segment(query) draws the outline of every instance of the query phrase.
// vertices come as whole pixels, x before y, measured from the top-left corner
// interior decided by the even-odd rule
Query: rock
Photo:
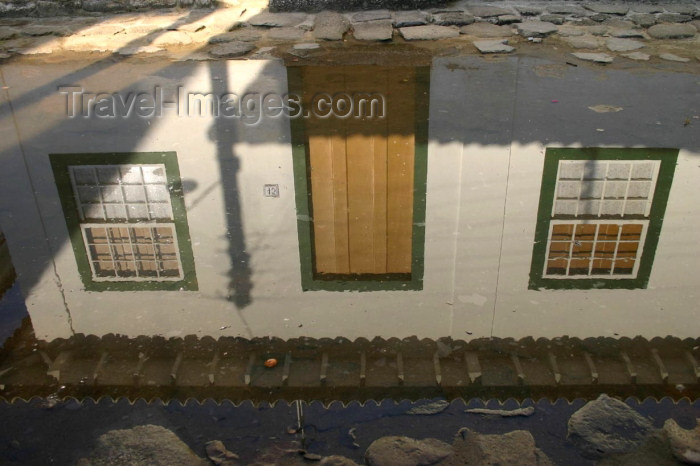
[[[336,455],[325,457],[320,461],[319,466],[359,466],[357,463],[350,459],[345,457]]]
[[[626,54],[622,54],[622,56],[633,60],[640,61],[647,61],[650,59],[650,55],[645,53],[639,52],[631,52],[633,53]]]
[[[669,419],[664,423],[663,430],[667,437],[673,454],[677,459],[685,463],[694,464],[700,464],[700,419],[697,420],[698,424],[694,429],[688,430],[681,428],[673,419]]]
[[[409,11],[399,11],[394,14],[394,21],[393,23],[395,27],[403,27],[424,25],[428,24],[429,20],[429,14],[416,10],[411,10]]]
[[[596,37],[588,36],[581,36],[577,37],[569,37],[564,40],[572,47],[576,49],[597,49],[600,45],[599,41]]]
[[[647,33],[652,37],[658,39],[678,39],[694,37],[697,31],[693,25],[689,24],[657,24],[648,28]]]
[[[0,60],[10,58],[11,56],[11,54],[2,52],[0,52]]]
[[[524,37],[545,37],[558,31],[557,26],[551,23],[540,21],[529,21],[522,23],[518,24],[517,28],[519,33]]]
[[[153,425],[145,425],[126,430],[113,430],[102,435],[98,438],[96,446],[89,458],[90,464],[94,466],[205,466],[209,463],[198,456],[171,431],[162,427]]]
[[[320,45],[316,43],[298,43],[293,46],[294,51],[295,50],[314,50],[320,48]]]
[[[306,20],[307,15],[303,13],[278,13],[262,12],[248,19],[249,24],[254,26],[275,27],[291,27],[299,25]]]
[[[217,440],[214,440],[206,443],[206,449],[207,457],[215,464],[221,466],[235,466],[238,464],[235,460],[239,459],[238,455],[229,451],[221,441]]]
[[[537,16],[541,14],[543,10],[540,8],[532,6],[527,5],[525,6],[517,6],[515,7],[518,12],[522,15],[525,16]]]
[[[522,21],[522,18],[518,16],[514,15],[504,15],[497,17],[496,22],[496,23],[500,25],[504,25],[518,23]]]
[[[696,30],[700,32],[700,20],[694,20],[689,23],[692,25],[696,28]]]
[[[562,15],[551,14],[548,14],[540,16],[540,20],[542,21],[551,23],[557,25],[563,25],[565,21],[565,17]]]
[[[352,16],[352,22],[355,23],[372,21],[387,20],[391,19],[391,13],[387,10],[372,10],[370,11],[364,11],[356,13]]]
[[[392,39],[393,31],[392,22],[388,20],[381,21],[371,21],[358,23],[353,25],[353,35],[355,39],[365,41],[386,41]]]
[[[528,431],[519,430],[500,435],[487,435],[479,434],[463,427],[460,431],[453,444],[454,454],[441,464],[453,466],[462,465],[501,465],[538,466],[553,465],[550,459],[536,447],[534,439]]]
[[[646,4],[635,2],[631,4],[631,10],[635,12],[647,14],[659,13],[663,11],[663,7],[653,4]]]
[[[474,408],[465,410],[466,413],[477,414],[506,417],[526,416],[530,416],[534,414],[535,410],[534,406],[526,406],[528,407],[514,409],[510,410],[495,409],[483,408]]]
[[[213,36],[209,39],[209,43],[213,44],[236,41],[249,42],[255,42],[261,39],[263,35],[259,30],[251,27],[244,27],[225,33]]]
[[[313,34],[316,39],[327,40],[342,40],[343,36],[349,28],[349,22],[343,15],[333,12],[324,11],[318,14],[315,18]]]
[[[459,30],[450,27],[434,25],[427,25],[425,26],[417,26],[400,28],[399,31],[405,40],[434,40],[458,37],[459,35]]]
[[[405,412],[405,414],[412,415],[431,415],[439,413],[443,411],[449,407],[450,403],[445,400],[437,400],[415,406]]]
[[[665,13],[657,15],[657,21],[661,23],[665,22],[668,23],[683,23],[691,21],[693,17],[689,15],[685,15],[674,13]]]
[[[663,430],[653,432],[642,444],[629,453],[618,455],[614,455],[604,458],[597,463],[597,466],[678,466],[679,462],[675,459]]]
[[[627,52],[639,49],[644,47],[643,43],[632,39],[616,38],[610,38],[606,40],[606,45],[609,50],[616,52]]]
[[[587,31],[591,34],[595,36],[603,36],[607,34],[609,29],[605,26],[589,26],[591,27],[587,27]]]
[[[607,455],[626,453],[641,445],[644,441],[653,431],[653,427],[650,421],[639,414],[623,402],[602,394],[595,400],[589,402],[570,417],[568,424],[568,433],[567,437],[584,456],[592,458],[599,458]],[[609,58],[609,62],[613,61],[611,57],[605,56]],[[603,54],[588,54],[592,55],[605,55]]]
[[[514,34],[512,29],[507,26],[499,26],[488,23],[476,23],[459,28],[461,32],[459,33],[481,38],[493,38],[508,37]]]
[[[644,38],[644,34],[641,30],[631,29],[612,29],[607,33],[613,37],[622,38]]]
[[[603,53],[573,53],[574,56],[582,60],[605,64],[613,62],[613,57],[607,54]]]
[[[668,53],[663,53],[659,55],[660,58],[668,61],[681,62],[685,63],[690,61],[690,59],[678,56],[674,54]]]
[[[151,45],[156,46],[169,46],[188,45],[192,43],[192,39],[186,32],[180,31],[168,31],[164,33],[159,35],[152,40]]]
[[[585,35],[584,29],[576,26],[564,26],[559,28],[558,35],[562,37],[576,37]]]
[[[667,4],[663,6],[667,11],[675,13],[693,16],[698,16],[698,9],[694,5],[690,4]]]
[[[20,32],[20,31],[12,27],[2,26],[0,26],[0,40],[7,40],[19,36]]]
[[[510,46],[505,43],[508,41],[504,40],[495,40],[475,41],[474,45],[480,52],[484,54],[493,53],[509,53],[515,50],[514,47]]]
[[[267,35],[268,39],[276,41],[294,41],[299,40],[303,37],[305,32],[303,30],[296,27],[281,27],[277,28],[274,28],[269,31]]]
[[[242,56],[249,52],[255,48],[253,44],[247,42],[237,41],[228,42],[216,45],[210,49],[209,54],[218,58],[233,58]]]
[[[430,438],[422,440],[418,440],[406,437],[394,436],[388,436],[377,439],[370,445],[365,453],[365,460],[368,466],[415,466],[430,465],[449,457],[453,451],[452,447],[448,444],[435,439]]]
[[[27,25],[22,28],[22,34],[35,37],[51,35],[60,36],[68,36],[72,34],[71,28],[65,26],[51,25],[36,24],[32,25]]]
[[[629,12],[629,7],[625,5],[619,4],[595,3],[584,3],[584,8],[588,9],[597,13],[615,15],[625,15]]]
[[[594,14],[589,17],[589,19],[599,23],[605,22],[611,18],[609,15],[603,14]]]
[[[135,47],[130,47],[119,49],[118,54],[125,56],[129,56],[141,54],[149,54],[161,52],[165,49],[160,47],[150,46],[133,46]]]
[[[503,8],[491,6],[482,6],[478,5],[471,6],[470,4],[469,8],[469,12],[473,15],[479,17],[485,18],[498,16],[512,14],[513,12],[509,10]]]
[[[586,14],[586,10],[585,10],[580,6],[576,4],[570,3],[562,3],[556,4],[546,5],[546,9],[549,13],[553,14],[576,15],[582,15]]]
[[[471,24],[475,22],[475,17],[464,12],[446,12],[442,13],[438,13],[433,15],[433,23],[444,26],[454,25],[458,26],[467,25]]]
[[[645,27],[646,28],[652,26],[656,23],[656,19],[655,15],[651,14],[634,14],[629,16],[629,19],[637,25],[641,27]]]

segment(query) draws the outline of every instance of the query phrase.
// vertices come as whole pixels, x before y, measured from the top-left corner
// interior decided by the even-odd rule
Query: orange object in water
[[[275,367],[278,363],[277,359],[271,358],[269,359],[267,359],[264,363],[265,367],[271,368]]]

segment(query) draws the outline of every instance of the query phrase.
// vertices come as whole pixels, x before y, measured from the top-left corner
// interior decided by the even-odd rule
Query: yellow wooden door
[[[343,118],[346,107],[338,107],[336,113],[326,118],[311,117],[306,120],[306,130],[311,182],[311,198],[313,223],[315,270],[317,274],[411,274],[415,135],[415,68],[375,67],[368,73],[368,67],[305,67],[303,74],[305,108],[310,109],[315,95],[322,93],[335,97],[332,101],[338,106],[338,95],[353,102],[354,108],[351,116]],[[383,109],[375,108],[375,115],[368,115],[368,106],[359,109],[363,95],[383,96]]]

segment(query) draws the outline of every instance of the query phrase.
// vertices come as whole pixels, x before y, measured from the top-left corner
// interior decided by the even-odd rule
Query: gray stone
[[[434,25],[427,25],[425,26],[416,26],[400,28],[399,31],[405,40],[434,40],[458,37],[459,35],[459,31],[453,27]]]
[[[467,25],[471,24],[475,22],[475,17],[464,12],[446,12],[442,13],[438,13],[433,15],[433,23],[444,26],[454,25],[459,26]]]
[[[585,8],[595,12],[603,14],[620,15],[626,15],[629,10],[629,6],[621,4],[595,3],[588,3],[584,4]]]
[[[66,26],[54,25],[33,24],[22,27],[22,34],[29,36],[45,36],[49,35],[62,36],[68,36],[72,34],[72,29]]]
[[[504,25],[518,23],[522,21],[522,18],[518,16],[514,15],[504,15],[497,17],[496,22],[496,23],[500,25]]]
[[[586,14],[586,10],[584,10],[581,6],[571,3],[562,3],[560,4],[555,4],[547,5],[546,8],[547,11],[552,14],[577,15],[582,15]]]
[[[585,35],[585,31],[583,28],[576,26],[564,26],[559,28],[558,35],[562,37],[572,37],[581,36]]]
[[[663,430],[667,437],[673,454],[677,459],[685,463],[694,464],[700,464],[700,419],[697,420],[697,424],[694,429],[688,430],[682,428],[672,419],[668,419],[664,424]]]
[[[614,52],[628,52],[639,49],[644,47],[644,44],[638,41],[632,39],[616,38],[610,38],[606,40],[606,45],[608,49]]]
[[[513,431],[500,435],[489,435],[479,434],[463,427],[453,443],[454,454],[446,459],[441,465],[451,466],[464,465],[507,465],[530,466],[545,466],[554,465],[551,461],[543,452],[536,448],[534,439],[529,432],[522,430]]]
[[[315,20],[313,34],[316,39],[327,40],[342,40],[343,36],[349,28],[349,22],[343,15],[333,12],[322,12],[315,16]]]
[[[102,435],[98,438],[96,446],[89,458],[89,464],[95,466],[205,466],[209,463],[197,455],[171,431],[162,427],[153,425],[145,425],[126,430],[113,430]]]
[[[603,36],[607,34],[609,29],[605,26],[589,26],[588,28],[587,26],[587,31],[591,34],[597,36]]]
[[[622,56],[633,60],[640,61],[647,61],[650,59],[650,55],[645,53],[639,52],[634,52],[626,54],[622,54]]]
[[[694,18],[689,15],[685,15],[673,13],[665,13],[657,15],[657,21],[661,23],[685,23],[690,21]]]
[[[55,3],[50,1],[40,1],[42,0],[36,2],[36,11],[38,16],[41,17],[67,16],[69,15],[69,11],[61,6],[59,3]]]
[[[387,41],[392,39],[393,31],[392,22],[388,20],[382,21],[371,21],[358,23],[353,25],[353,35],[355,39],[365,41]]]
[[[331,455],[333,456],[324,457],[319,463],[320,466],[360,466],[356,462],[346,457],[335,455]]]
[[[210,49],[209,54],[218,58],[233,58],[243,56],[255,48],[253,44],[246,42],[236,41],[232,41],[216,45]]]
[[[611,18],[611,16],[606,14],[596,14],[589,16],[589,19],[599,23],[605,22]]]
[[[558,31],[557,26],[551,23],[540,21],[528,21],[517,25],[518,32],[524,37],[545,37]]]
[[[283,12],[279,13],[261,12],[248,20],[248,23],[254,26],[277,27],[291,27],[299,25],[306,20],[307,15],[303,13],[289,13]]]
[[[250,27],[245,27],[214,36],[209,39],[209,43],[215,44],[234,41],[253,42],[260,40],[263,36],[262,32],[257,29]]]
[[[206,449],[207,457],[215,464],[219,466],[235,466],[238,464],[236,460],[240,458],[234,452],[230,452],[220,440],[214,440],[206,443]]]
[[[430,415],[437,414],[443,411],[449,407],[450,403],[445,400],[437,400],[426,403],[420,404],[411,408],[405,412],[405,414],[412,415]]]
[[[620,455],[614,455],[604,458],[597,462],[597,466],[679,466],[679,462],[675,459],[663,430],[656,431],[645,440],[641,446],[628,453]]]
[[[294,51],[295,50],[312,50],[319,49],[320,45],[316,43],[298,43],[293,46]]]
[[[603,53],[585,53],[582,52],[578,53],[573,53],[572,55],[582,60],[605,64],[613,62],[613,57],[607,54]]]
[[[516,6],[515,8],[521,15],[526,16],[537,16],[541,14],[543,10],[540,8],[532,6],[527,5],[525,6]]]
[[[545,15],[540,16],[540,20],[545,22],[549,22],[556,25],[560,25],[564,24],[566,18],[562,15],[552,14],[547,14]]]
[[[20,31],[12,27],[2,26],[0,26],[0,40],[6,40],[14,38],[20,35]]]
[[[686,15],[695,16],[698,14],[698,10],[693,4],[687,4],[679,3],[677,4],[669,4],[663,5],[664,9],[670,12]]]
[[[393,23],[395,27],[403,27],[424,25],[428,24],[429,20],[429,16],[427,13],[415,10],[411,10],[409,11],[399,11],[394,14],[394,23]]]
[[[631,6],[631,10],[635,12],[647,14],[659,13],[663,11],[663,9],[661,6],[652,4],[645,4],[634,2]]]
[[[611,18],[606,20],[603,24],[609,28],[624,29],[631,29],[637,27],[632,21],[630,21],[618,18]]]
[[[589,402],[570,417],[568,424],[568,438],[585,457],[598,458],[613,454],[620,454],[629,452],[640,446],[653,431],[653,427],[650,421],[635,411],[623,402],[602,394],[595,400]],[[612,62],[612,57],[608,57],[608,62]]]
[[[609,29],[608,35],[618,38],[645,38],[644,34],[641,30],[633,29]]]
[[[647,28],[656,24],[656,19],[655,15],[651,14],[634,14],[629,16],[630,20],[639,26]]]
[[[694,37],[697,31],[693,25],[689,24],[656,24],[648,29],[647,32],[651,37],[658,39],[678,39]]]
[[[459,28],[461,32],[459,33],[481,38],[493,38],[508,37],[514,35],[512,28],[505,26],[499,26],[488,23],[476,23]]]
[[[370,11],[364,11],[356,13],[352,16],[352,22],[355,23],[372,21],[387,20],[391,19],[391,13],[387,10],[372,10]]]
[[[512,14],[513,12],[509,10],[503,8],[491,6],[469,5],[469,12],[475,16],[485,18],[498,16]]]
[[[659,55],[660,58],[669,61],[680,62],[685,63],[690,61],[690,59],[682,57],[679,56],[674,54],[668,53],[663,53]]]
[[[700,32],[700,20],[694,20],[689,23],[692,25],[696,28],[696,30]]]
[[[596,26],[598,23],[586,17],[587,18],[583,18],[569,19],[567,22],[572,25],[577,26]]]
[[[296,27],[280,27],[278,28],[274,28],[269,31],[267,35],[268,39],[276,41],[293,41],[300,40],[304,35],[305,31]]]
[[[406,437],[392,436],[388,436],[377,439],[370,445],[365,453],[365,460],[368,466],[410,466],[429,465],[445,459],[452,454],[453,450],[449,444],[430,438],[422,440],[418,440]]]
[[[576,49],[596,49],[600,47],[599,41],[596,37],[588,36],[581,36],[577,37],[570,37],[565,40],[570,46]]]
[[[305,31],[310,31],[313,29],[315,20],[313,17],[307,17],[307,19],[301,23],[296,26],[296,27]]]
[[[152,40],[151,45],[158,46],[169,46],[188,45],[192,43],[192,39],[186,32],[180,31],[168,31],[164,33],[159,35]]]

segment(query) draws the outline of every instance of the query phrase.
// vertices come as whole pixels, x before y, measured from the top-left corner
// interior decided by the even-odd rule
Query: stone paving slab
[[[394,23],[393,23],[395,27],[403,27],[425,25],[429,23],[431,18],[429,14],[421,11],[401,11],[395,13],[394,18]]]
[[[432,25],[427,25],[425,26],[416,26],[400,28],[399,30],[404,39],[409,41],[416,40],[434,40],[458,37],[461,33],[455,28],[446,26]]]
[[[363,41],[387,41],[392,39],[393,32],[392,21],[390,20],[382,20],[378,21],[370,21],[358,23],[353,25],[353,35],[355,39]]]
[[[507,40],[486,40],[482,41],[476,41],[472,44],[483,54],[498,53],[509,53],[514,51],[516,49],[514,47],[507,45]]]
[[[514,35],[513,29],[508,26],[499,26],[488,23],[475,23],[460,28],[460,33],[481,38],[491,38],[508,37]]]
[[[465,12],[444,12],[433,15],[433,22],[438,25],[447,26],[453,25],[457,26],[461,26],[471,24],[475,22],[475,17]]]
[[[277,27],[290,27],[298,25],[304,21],[307,17],[307,15],[303,13],[277,13],[263,12],[251,17],[248,21],[248,23],[254,26]]]
[[[322,12],[315,17],[313,34],[315,38],[326,40],[342,40],[343,36],[347,31],[349,29],[350,23],[344,16],[334,12]]]
[[[531,38],[529,37],[540,38],[545,37],[554,33],[558,30],[557,26],[551,23],[540,21],[526,21],[528,22],[521,23],[517,25],[518,32],[524,37]]]

